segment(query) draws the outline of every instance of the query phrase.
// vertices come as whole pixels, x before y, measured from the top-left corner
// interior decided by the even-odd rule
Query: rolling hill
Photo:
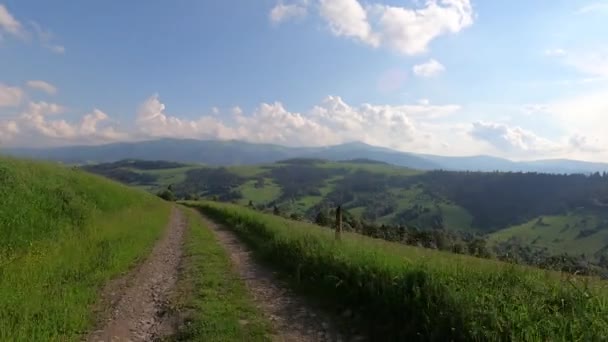
[[[569,160],[546,160],[523,162],[516,162],[506,159],[488,156],[476,156],[450,157],[402,152],[357,142],[325,147],[290,147],[268,144],[258,144],[236,141],[162,139],[149,141],[118,143],[95,146],[74,146],[44,149],[33,149],[21,148],[5,149],[4,152],[12,155],[30,158],[53,160],[73,164],[102,163],[113,162],[126,159],[162,160],[186,163],[196,163],[214,166],[251,165],[276,162],[282,160],[294,158],[314,158],[332,160],[371,159],[399,166],[423,170],[434,170],[441,169],[448,170],[533,172],[554,173],[591,173],[608,171],[608,164]]]
[[[106,281],[122,273],[147,254],[164,229],[168,221],[170,206],[154,196],[75,168],[68,168],[49,163],[32,162],[0,157],[0,341],[55,341],[80,340],[82,332],[89,328],[95,319],[90,307],[96,302],[99,289]]]
[[[498,173],[438,171],[421,171],[364,159],[338,162],[319,159],[291,159],[279,162],[259,165],[220,167],[216,168],[197,165],[129,160],[115,163],[84,166],[86,170],[104,175],[153,192],[159,192],[170,186],[177,197],[182,199],[205,198],[233,202],[267,211],[279,211],[284,215],[314,221],[319,213],[329,210],[339,204],[355,219],[380,225],[401,226],[425,230],[435,229],[488,236],[493,243],[516,240],[553,253],[569,252],[577,255],[583,252],[595,259],[606,253],[608,226],[608,176],[560,175],[528,173]]]

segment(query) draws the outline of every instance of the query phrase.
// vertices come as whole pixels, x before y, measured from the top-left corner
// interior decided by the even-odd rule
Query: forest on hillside
[[[341,205],[345,212],[347,228],[370,236],[433,248],[484,255],[490,252],[502,257],[529,264],[547,263],[549,258],[566,252],[577,260],[566,261],[568,269],[591,260],[598,262],[608,251],[608,174],[571,175],[528,173],[416,171],[369,160],[334,162],[312,159],[292,159],[269,165],[215,168],[174,163],[141,161],[122,161],[110,164],[88,165],[85,169],[125,183],[147,188],[169,199],[208,199],[237,203],[283,216],[330,226],[331,211]],[[488,248],[481,246],[478,238],[484,239]]]

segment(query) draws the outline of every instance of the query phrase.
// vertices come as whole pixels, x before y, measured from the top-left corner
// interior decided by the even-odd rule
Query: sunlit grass
[[[608,335],[608,293],[603,282],[593,279],[572,277],[526,267],[521,267],[488,260],[406,246],[347,233],[341,242],[334,241],[333,231],[312,225],[263,214],[235,206],[213,203],[198,204],[200,209],[231,227],[265,260],[290,277],[310,294],[343,309],[349,308],[362,316],[360,324],[376,337],[386,340],[404,339],[425,340],[598,340]]]
[[[167,224],[170,206],[153,196],[83,172],[47,163],[36,163],[0,157],[0,266],[0,341],[53,341],[78,340],[94,323],[92,305],[96,300],[100,289],[106,281],[125,271],[146,255]]]

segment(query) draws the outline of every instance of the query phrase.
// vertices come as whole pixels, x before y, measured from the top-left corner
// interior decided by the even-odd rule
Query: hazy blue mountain
[[[441,165],[421,156],[409,153],[399,152],[385,148],[373,146],[358,142],[353,142],[340,145],[311,149],[311,151],[306,151],[302,157],[307,157],[331,160],[341,160],[364,159],[375,160],[395,165],[403,166],[416,169],[429,170],[441,168]]]
[[[235,165],[269,163],[292,158],[311,158],[335,160],[368,159],[406,167],[424,170],[442,169],[447,170],[492,171],[512,171],[558,173],[588,173],[608,171],[608,164],[561,159],[518,162],[491,156],[478,156],[452,157],[402,152],[357,142],[325,147],[288,147],[270,144],[257,144],[238,141],[229,141],[178,139],[161,139],[148,141],[110,144],[95,146],[75,146],[45,149],[7,149],[3,153],[30,158],[53,160],[75,164],[112,162],[125,159],[160,160],[190,163],[200,163],[217,166],[222,165]]]
[[[212,165],[226,165],[249,164],[272,162],[297,156],[297,149],[267,144],[253,144],[237,141],[214,141],[166,139],[147,141],[123,143],[117,143],[95,146],[75,146],[45,149],[16,149],[6,150],[9,154],[39,159],[55,160],[67,163],[93,163],[112,162],[124,159],[159,160],[192,163],[202,163]]]

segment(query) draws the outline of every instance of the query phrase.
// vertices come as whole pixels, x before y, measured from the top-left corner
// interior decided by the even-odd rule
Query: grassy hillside
[[[490,235],[490,240],[494,242],[504,242],[515,240],[523,244],[527,244],[544,248],[551,252],[558,253],[566,251],[572,254],[584,254],[592,256],[605,251],[608,240],[608,212],[600,210],[579,209],[562,215],[552,215],[539,217],[523,224],[514,226],[501,230]]]
[[[67,168],[48,163],[32,162],[0,157],[0,340],[25,341],[41,341],[76,340],[91,327],[94,322],[91,309],[96,300],[100,287],[111,278],[125,271],[146,255],[167,224],[170,208],[168,204],[151,195],[73,168]]]
[[[296,288],[331,305],[337,312],[352,311],[351,322],[365,328],[375,337],[384,340],[508,340],[527,341],[550,340],[598,340],[608,335],[608,293],[603,283],[597,280],[563,275],[498,262],[410,247],[346,233],[340,242],[335,241],[331,230],[300,222],[292,221],[227,204],[190,202],[201,210],[231,227],[256,251],[257,255],[290,279]]]
[[[284,216],[290,216],[312,221],[321,213],[340,205],[357,220],[396,227],[403,226],[424,230],[444,230],[486,235],[491,233],[493,241],[512,240],[554,253],[568,252],[574,254],[586,253],[595,260],[608,253],[608,240],[604,239],[608,231],[606,208],[608,204],[608,176],[597,175],[552,175],[529,173],[495,173],[430,171],[424,172],[364,159],[337,162],[314,159],[292,159],[272,164],[218,168],[162,162],[127,161],[86,167],[91,171],[155,192],[171,186],[178,198],[204,198],[249,205],[263,211],[272,212],[276,209]],[[547,219],[543,229],[531,229],[536,221]]]

